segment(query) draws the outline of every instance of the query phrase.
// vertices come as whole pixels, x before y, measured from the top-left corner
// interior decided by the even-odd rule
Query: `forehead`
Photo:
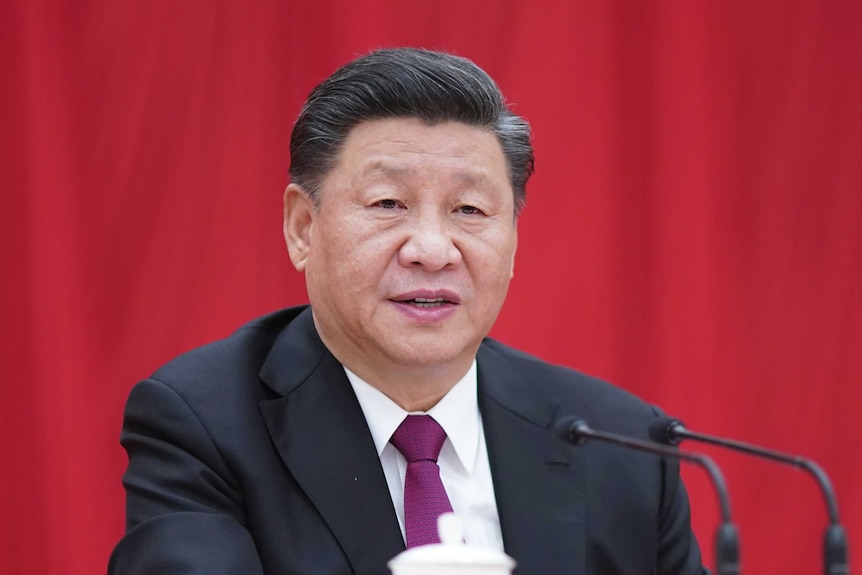
[[[341,148],[335,170],[349,173],[354,177],[386,177],[399,178],[430,171],[466,182],[484,181],[509,187],[505,156],[494,132],[458,122],[447,122],[431,125],[415,118],[390,118],[362,122],[351,130]]]

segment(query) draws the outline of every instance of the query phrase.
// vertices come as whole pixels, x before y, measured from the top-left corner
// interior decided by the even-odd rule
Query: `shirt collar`
[[[460,381],[455,384],[443,398],[427,412],[407,412],[384,394],[344,366],[344,370],[353,389],[365,417],[379,456],[387,445],[393,433],[408,414],[430,414],[444,430],[460,462],[468,472],[472,472],[478,448],[480,419],[477,396],[477,372],[475,359],[468,371]]]

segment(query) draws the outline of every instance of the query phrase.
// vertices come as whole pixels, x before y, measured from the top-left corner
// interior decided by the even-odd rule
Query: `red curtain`
[[[0,403],[0,573],[88,574],[104,570],[109,552],[123,531],[123,452],[117,443],[125,397],[133,383],[184,350],[226,334],[255,315],[306,301],[302,277],[289,266],[280,232],[280,196],[286,181],[289,130],[306,93],[336,66],[372,48],[410,44],[467,55],[489,71],[535,131],[537,170],[522,219],[515,280],[493,335],[543,357],[608,378],[685,419],[692,428],[742,438],[816,458],[832,476],[857,558],[862,551],[862,460],[862,92],[862,5],[853,1],[763,2],[617,1],[539,2],[442,0],[437,2],[331,1],[11,1],[0,5],[0,56],[3,206],[0,213],[2,321]],[[726,472],[742,537],[744,568],[747,573],[817,573],[825,513],[812,480],[793,470],[712,451]],[[717,512],[707,481],[687,468],[697,534],[708,558]]]

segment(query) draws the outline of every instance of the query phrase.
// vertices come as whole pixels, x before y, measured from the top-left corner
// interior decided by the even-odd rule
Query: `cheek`
[[[487,241],[474,242],[465,246],[465,250],[468,254],[475,275],[479,275],[483,281],[490,283],[507,283],[512,278],[515,249],[515,243],[510,236],[496,236]]]
[[[355,294],[366,288],[375,286],[392,259],[395,251],[393,247],[394,243],[385,236],[378,233],[357,233],[356,229],[339,233],[329,233],[316,238],[316,242],[311,251],[308,273],[313,273],[318,280],[340,291]]]

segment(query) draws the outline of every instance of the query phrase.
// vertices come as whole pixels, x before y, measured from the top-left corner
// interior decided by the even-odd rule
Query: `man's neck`
[[[405,366],[395,366],[389,369],[373,368],[362,362],[338,360],[365,381],[380,391],[407,412],[427,411],[439,402],[464,376],[468,371],[472,363],[472,358],[463,367],[450,365],[429,367]]]

